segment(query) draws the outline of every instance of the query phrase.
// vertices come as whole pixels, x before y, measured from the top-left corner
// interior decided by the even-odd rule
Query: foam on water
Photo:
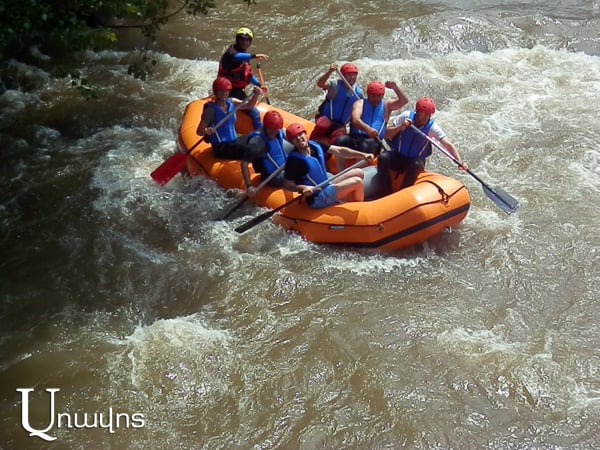
[[[559,411],[565,408],[569,409],[598,408],[600,392],[573,377],[572,361],[555,354],[553,333],[549,331],[544,336],[524,339],[520,331],[508,331],[509,327],[524,327],[521,331],[526,332],[527,326],[522,319],[512,313],[508,318],[518,320],[513,324],[507,323],[506,326],[496,326],[491,329],[468,329],[460,327],[442,332],[437,337],[438,343],[456,359],[461,360],[456,366],[471,367],[479,372],[477,377],[482,380],[489,380],[489,385],[484,386],[490,399],[497,397],[511,398],[537,408]]]
[[[572,171],[576,178],[581,184],[581,194],[584,198],[588,196],[588,189],[597,193],[600,191],[600,150],[596,149],[590,149],[585,152],[580,161],[574,161],[569,163],[568,167],[570,171]]]
[[[157,377],[164,377],[173,381],[182,375],[191,379],[195,376],[201,376],[208,373],[212,369],[219,371],[223,369],[210,360],[226,355],[232,338],[227,331],[209,329],[198,315],[172,319],[159,320],[149,325],[137,327],[133,334],[125,339],[125,343],[129,347],[128,356],[131,362],[131,380],[133,385],[145,391],[149,381]],[[185,368],[182,364],[194,365],[194,368]],[[188,373],[190,370],[199,371],[195,374]],[[160,368],[157,373],[157,365]]]
[[[331,271],[349,272],[354,275],[361,276],[366,276],[378,273],[390,273],[396,271],[406,270],[408,268],[415,268],[426,263],[426,257],[403,258],[380,254],[364,255],[356,254],[351,251],[347,253],[340,253],[334,254],[326,258],[323,263],[325,269]]]
[[[485,329],[478,330],[474,329],[457,328],[440,333],[437,338],[438,342],[443,345],[446,350],[461,354],[467,357],[477,358],[495,354],[503,354],[507,356],[520,354],[524,345],[520,343],[509,342],[500,329],[493,330]]]

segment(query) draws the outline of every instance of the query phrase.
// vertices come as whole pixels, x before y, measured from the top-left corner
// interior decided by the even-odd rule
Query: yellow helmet
[[[254,37],[252,30],[246,27],[240,27],[236,32],[236,38],[239,36],[247,36],[251,39],[255,38]]]

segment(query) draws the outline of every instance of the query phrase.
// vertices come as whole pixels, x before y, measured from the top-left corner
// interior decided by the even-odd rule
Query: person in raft
[[[352,106],[350,133],[339,137],[333,142],[337,145],[346,146],[362,152],[377,155],[381,152],[381,140],[385,135],[386,128],[391,112],[399,109],[408,103],[408,98],[394,81],[388,81],[384,84],[378,81],[371,81],[367,87],[367,99],[357,100]],[[397,99],[384,101],[385,88],[394,90]],[[341,160],[337,164],[345,165],[345,161]]]
[[[244,157],[241,163],[242,174],[244,179],[248,196],[252,199],[256,193],[256,188],[252,186],[248,166],[251,160],[255,172],[260,173],[262,180],[266,180],[269,176],[285,165],[288,153],[294,149],[293,145],[284,138],[283,127],[283,118],[279,112],[274,110],[270,110],[265,113],[263,117],[263,126],[260,132],[254,132],[247,135],[247,140],[250,150]],[[283,184],[283,170],[279,174],[272,178],[267,184],[273,187],[281,187]]]
[[[384,85],[381,81],[371,81],[367,87],[367,98],[356,101],[352,107],[352,111],[350,114],[350,134],[337,138],[334,144],[343,145],[358,150],[364,153],[371,153],[378,155],[381,151],[381,141],[385,134],[386,125],[391,113],[396,110],[401,108],[408,103],[408,98],[400,89],[395,81],[386,81]],[[393,89],[397,97],[395,100],[383,100],[386,88]]]
[[[226,78],[230,80],[233,87],[229,96],[243,100],[247,97],[245,89],[250,84],[260,87],[263,91],[264,95],[268,95],[267,88],[261,85],[260,81],[253,75],[252,68],[250,64],[250,59],[255,59],[259,61],[268,61],[268,54],[252,54],[248,52],[250,46],[254,37],[253,31],[249,28],[245,27],[240,27],[235,34],[235,43],[229,46],[222,56],[219,63],[218,76]],[[260,116],[257,108],[247,110],[252,120],[254,130],[260,130],[261,126]]]
[[[349,123],[352,106],[358,99],[364,98],[364,94],[362,90],[356,83],[358,72],[356,65],[350,63],[346,63],[341,66],[339,71],[346,81],[341,79],[335,80],[336,79],[329,80],[331,74],[337,71],[337,64],[331,64],[327,72],[318,79],[316,84],[320,88],[327,91],[325,98],[319,107],[318,112],[315,118],[315,126],[311,134],[309,139],[331,144],[337,137],[346,133],[346,127]],[[347,87],[351,85],[351,90]]]
[[[391,169],[400,174],[405,173],[400,189],[413,185],[419,173],[424,169],[427,157],[432,153],[431,144],[427,139],[416,132],[411,126],[413,124],[426,135],[437,140],[457,161],[461,162],[460,170],[467,170],[468,166],[462,162],[459,154],[455,147],[447,138],[446,134],[432,117],[436,109],[434,100],[427,97],[422,97],[417,100],[414,110],[404,111],[392,120],[392,124],[386,130],[385,137],[391,140],[391,151],[383,152],[378,159],[378,175],[382,195],[389,195],[392,191]]]
[[[227,121],[216,129],[212,126],[218,123],[230,113],[239,104],[244,102],[236,98],[229,98],[229,94],[232,88],[231,82],[227,79],[223,77],[217,77],[213,83],[212,87],[215,98],[205,103],[202,114],[201,119],[196,131],[199,136],[208,136],[208,140],[211,144],[213,153],[216,157],[224,159],[242,159],[249,149],[243,138],[238,139],[235,127],[236,115],[232,114]],[[245,104],[240,107],[240,109],[249,109],[254,108],[262,91],[259,87],[255,87],[251,99]]]
[[[343,146],[320,144],[315,141],[309,141],[304,127],[298,123],[293,123],[286,128],[286,137],[294,146],[294,150],[289,153],[285,167],[283,188],[287,190],[300,193],[306,197],[309,205],[314,208],[321,208],[340,203],[345,200],[350,201],[364,201],[363,171],[359,168],[352,169],[321,189],[316,192],[315,187],[328,179],[325,163],[325,154],[328,153],[342,156],[346,158],[363,159],[369,161],[373,160],[373,155],[359,152]]]

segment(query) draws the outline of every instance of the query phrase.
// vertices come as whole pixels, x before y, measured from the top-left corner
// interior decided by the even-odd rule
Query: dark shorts
[[[378,140],[373,138],[368,138],[367,136],[359,135],[342,135],[335,139],[334,144],[336,145],[348,147],[363,153],[370,153],[376,156],[380,154],[381,150],[381,146]]]
[[[239,138],[235,141],[212,144],[212,150],[214,155],[218,158],[223,159],[238,160],[242,160],[248,154],[250,150],[250,146],[244,143],[243,138]]]
[[[389,169],[399,172],[404,172],[414,167],[418,169],[424,169],[426,161],[426,158],[410,158],[400,155],[399,152],[394,151],[390,152],[385,152],[380,156],[380,160],[384,161],[387,160],[389,161]]]
[[[425,168],[426,158],[409,158],[399,154],[397,151],[388,151],[381,154],[378,159],[377,167],[378,173],[382,175],[379,178],[381,185],[381,195],[388,195],[393,191],[392,186],[393,182],[392,177],[397,177],[401,174],[404,174],[400,189],[413,185],[415,182],[419,173]]]

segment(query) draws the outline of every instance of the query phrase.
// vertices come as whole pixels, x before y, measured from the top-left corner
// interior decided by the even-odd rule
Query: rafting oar
[[[263,75],[261,67],[261,64],[258,60],[257,63],[257,69],[259,77],[259,80],[261,84],[261,88],[262,87],[266,88],[264,81]],[[265,97],[266,103],[270,105],[270,101],[268,95],[263,96]]]
[[[352,87],[350,84],[337,67],[336,71],[341,80],[343,81],[347,88],[347,89],[351,91],[358,100],[362,99],[361,98]],[[383,139],[379,138],[377,135],[376,139],[382,148],[383,148],[387,151],[391,151],[391,149],[388,143]]]
[[[477,181],[481,184],[484,192],[495,204],[507,213],[510,214],[514,213],[518,209],[519,205],[518,200],[513,197],[501,188],[497,187],[493,188],[487,184],[469,169],[465,167],[462,163],[434,140],[423,132],[413,124],[410,124],[412,128],[453,161],[461,168],[462,168]]]
[[[235,231],[239,233],[243,233],[271,217],[276,213],[281,210],[300,200],[305,196],[299,195],[289,201],[272,210],[266,212],[235,228]],[[339,177],[353,169],[356,168],[365,163],[366,159],[361,159],[349,167],[336,174],[314,187],[315,193]]]
[[[205,135],[200,138],[192,147],[184,152],[179,152],[165,160],[162,164],[151,173],[151,176],[158,185],[162,186],[169,182],[172,178],[184,169],[186,163],[187,157],[198,145],[206,140],[208,136]],[[232,111],[227,114],[224,118],[211,128],[217,129],[227,121],[242,106],[248,102],[248,100],[244,100],[243,102],[236,105]]]
[[[224,220],[229,217],[229,216],[246,202],[249,198],[248,193],[245,193],[243,197],[224,214],[216,220]],[[285,164],[283,164],[277,168],[277,170],[272,173],[256,187],[255,194],[259,191],[273,179],[285,168]]]

